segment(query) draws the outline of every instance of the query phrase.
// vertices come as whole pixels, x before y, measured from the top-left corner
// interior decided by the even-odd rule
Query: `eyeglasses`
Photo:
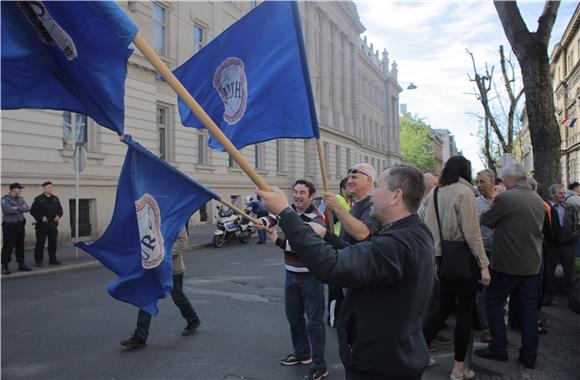
[[[358,174],[362,174],[370,178],[370,176],[368,174],[361,171],[357,169],[350,169],[347,174],[348,174],[349,178],[351,175]]]

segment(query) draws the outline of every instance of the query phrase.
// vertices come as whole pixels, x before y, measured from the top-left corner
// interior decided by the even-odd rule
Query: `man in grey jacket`
[[[1,254],[2,274],[7,275],[11,273],[8,265],[10,262],[13,249],[15,249],[15,253],[19,271],[30,271],[31,269],[25,264],[24,257],[25,220],[24,213],[30,211],[30,208],[26,202],[21,196],[24,186],[19,183],[12,183],[9,187],[10,191],[7,195],[3,196],[1,201],[2,209],[2,221],[3,243]]]
[[[496,196],[490,209],[481,215],[481,224],[495,230],[492,246],[491,282],[486,292],[486,311],[492,339],[488,348],[475,351],[475,355],[488,359],[504,361],[508,360],[506,327],[504,320],[504,309],[507,296],[515,290],[518,292],[518,302],[521,318],[522,343],[519,359],[526,368],[534,368],[537,355],[539,339],[537,306],[538,302],[538,278],[541,262],[543,236],[542,232],[545,214],[544,202],[528,183],[525,170],[521,164],[512,163],[502,169],[502,180],[508,190]]]

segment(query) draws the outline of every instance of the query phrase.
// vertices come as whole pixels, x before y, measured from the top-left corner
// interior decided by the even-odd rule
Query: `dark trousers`
[[[555,275],[555,270],[559,261],[562,266],[564,274],[564,286],[565,290],[571,289],[576,282],[575,263],[576,248],[575,244],[569,244],[558,246],[550,247],[547,252],[547,269],[547,280],[546,297],[549,301],[558,290],[558,281]]]
[[[486,292],[486,308],[488,321],[492,340],[489,346],[490,350],[507,355],[507,334],[504,316],[507,296],[511,293],[517,293],[517,307],[519,311],[519,322],[521,329],[521,341],[520,356],[530,359],[536,359],[539,341],[538,322],[538,275],[519,276],[507,274],[491,270],[491,274],[492,280]]]
[[[310,273],[297,273],[286,271],[285,294],[285,306],[286,316],[290,326],[293,347],[295,355],[302,358],[307,357],[312,357],[313,361],[311,367],[317,369],[326,368],[326,363],[324,359],[325,339],[325,325],[323,320],[325,305],[323,284]],[[307,320],[303,317],[306,312]]]
[[[257,231],[259,242],[264,243],[266,242],[266,231],[264,230],[259,230]]]
[[[50,223],[36,222],[36,234],[35,257],[35,261],[40,264],[43,260],[43,253],[46,240],[48,237],[48,248],[49,262],[53,262],[57,261],[56,255],[57,243],[57,238],[58,232],[57,227],[54,223]]]
[[[335,328],[335,323],[340,311],[340,308],[344,299],[343,287],[336,287],[328,284],[328,303],[327,307],[328,313],[328,325]]]
[[[486,287],[482,286],[477,290],[476,297],[476,314],[479,325],[482,330],[488,330],[488,325],[485,307],[485,303]],[[488,250],[484,250],[489,260],[491,261],[491,252]]]
[[[346,379],[351,380],[421,380],[422,376],[422,373],[418,375],[414,376],[400,376],[386,377],[382,375],[373,374],[371,373],[352,370],[347,368],[345,371]]]
[[[475,289],[458,289],[446,287],[445,284],[441,284],[439,303],[435,313],[426,321],[423,331],[428,346],[443,326],[446,320],[454,310],[457,316],[457,320],[454,333],[454,355],[455,361],[464,362],[470,338],[473,314],[475,303]]]
[[[2,223],[3,242],[1,254],[1,263],[6,264],[10,263],[13,249],[15,249],[16,262],[20,263],[24,263],[24,250],[25,228],[25,224],[22,222],[16,222],[12,223]]]
[[[188,324],[195,321],[199,320],[199,318],[183,291],[183,281],[184,273],[173,275],[173,288],[171,292],[172,299],[174,303],[179,309],[183,317]],[[137,325],[134,335],[144,340],[147,340],[148,336],[151,319],[151,315],[147,312],[140,309],[138,314]]]

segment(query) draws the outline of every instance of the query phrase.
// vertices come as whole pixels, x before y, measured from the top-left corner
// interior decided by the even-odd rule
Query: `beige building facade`
[[[575,181],[580,181],[580,122],[576,121],[575,125],[570,128],[565,125],[564,121],[580,117],[580,35],[579,31],[580,23],[580,5],[578,5],[566,29],[562,38],[555,46],[550,58],[557,120],[559,121],[562,144],[561,148],[562,180],[565,184]]]
[[[365,31],[353,2],[300,2],[300,8],[309,66],[324,151],[332,187],[335,191],[349,167],[358,162],[368,162],[378,170],[400,161],[398,99],[401,88],[398,84],[396,63],[390,63],[386,49],[381,54],[359,36]],[[36,110],[2,111],[1,139],[2,179],[2,194],[8,193],[8,183],[19,182],[27,186],[23,196],[29,203],[41,192],[40,183],[50,179],[54,184],[54,193],[60,198],[65,213],[60,226],[59,241],[70,241],[73,222],[75,190],[75,173],[72,166],[75,124],[83,131],[76,139],[83,141],[88,152],[87,165],[80,175],[80,240],[94,240],[106,229],[113,213],[117,182],[126,150],[115,134],[82,115],[58,111]],[[224,197],[242,206],[245,197],[253,195],[254,185],[226,153],[212,151],[207,146],[207,131],[182,127],[175,94],[139,51],[135,50],[129,61],[125,98],[125,132],[181,171],[206,185]],[[176,68],[225,29],[253,8],[256,2],[152,2],[124,1],[118,3],[136,23],[141,33],[171,69]],[[321,194],[322,184],[315,141],[281,139],[243,148],[242,153],[269,184],[289,190],[295,179],[304,178],[314,181]],[[212,223],[216,204],[211,202],[193,216],[193,224]],[[32,219],[28,215],[27,246],[33,243]]]

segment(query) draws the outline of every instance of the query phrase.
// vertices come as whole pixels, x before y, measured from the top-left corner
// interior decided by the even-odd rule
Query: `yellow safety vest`
[[[336,197],[343,206],[347,211],[350,211],[351,207],[347,200],[340,194],[337,194]],[[341,227],[341,223],[339,220],[334,226],[334,234],[338,236],[340,233]]]

